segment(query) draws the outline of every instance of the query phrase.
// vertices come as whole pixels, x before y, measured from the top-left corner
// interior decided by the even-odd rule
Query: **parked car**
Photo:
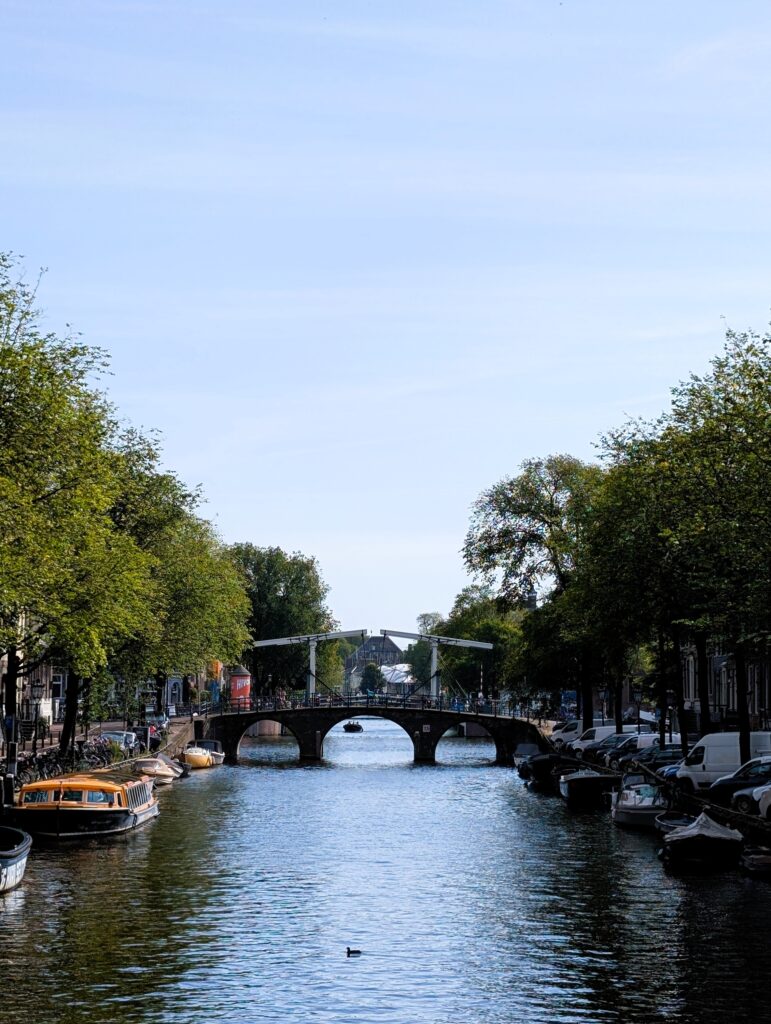
[[[706,798],[712,802],[726,807],[730,806],[731,798],[737,791],[753,786],[758,787],[765,783],[771,782],[771,756],[762,756],[749,761],[733,773],[720,778],[710,785],[706,792]]]
[[[655,769],[656,774],[661,777],[664,781],[675,782],[677,773],[679,769],[684,762],[684,758],[669,764],[665,764]]]
[[[766,784],[758,786],[751,786],[745,789],[738,790],[731,798],[731,808],[741,813],[750,814],[760,814],[760,801],[767,790],[771,788],[771,783]]]
[[[763,787],[763,791],[760,795],[758,802],[759,815],[766,820],[771,820],[771,786]]]
[[[581,757],[584,749],[591,743],[601,740],[608,736],[616,734],[616,728],[614,724],[607,724],[605,725],[598,725],[584,731],[579,738],[569,744],[569,748],[576,757]],[[623,733],[628,735],[637,732],[637,725],[625,725],[623,728]],[[650,731],[647,726],[642,726],[643,731]]]
[[[136,733],[132,731],[106,731],[101,734],[102,739],[115,743],[121,747],[125,753],[127,757],[133,756],[141,752],[141,748],[139,740]]]
[[[677,776],[678,784],[686,791],[691,793],[706,789],[718,779],[735,772],[741,767],[739,734],[735,732],[709,734],[701,738],[691,750]],[[750,732],[750,756],[755,758],[771,754],[771,731]]]
[[[582,719],[570,719],[564,723],[556,734],[552,732],[552,741],[557,749],[566,746],[579,738],[584,731],[583,723]],[[597,719],[593,721],[595,725],[603,725],[606,723],[601,719]]]
[[[659,737],[657,733],[642,732],[638,734],[633,734],[626,737],[624,741],[605,755],[605,764],[615,771],[619,770],[621,758],[628,754],[632,754],[653,747],[659,747]],[[681,737],[676,736],[677,743]]]
[[[666,744],[663,748],[653,745],[645,749],[628,754],[620,758],[619,770],[626,771],[635,763],[643,764],[652,771],[657,771],[660,767],[681,761],[683,756],[681,744]]]
[[[600,763],[604,763],[607,755],[612,751],[617,749],[625,744],[629,740],[638,738],[636,733],[632,738],[623,733],[614,733],[611,734],[588,744],[583,750],[581,755],[582,759],[591,762]]]

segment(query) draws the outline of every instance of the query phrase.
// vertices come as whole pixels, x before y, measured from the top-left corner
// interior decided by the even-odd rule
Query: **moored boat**
[[[616,774],[601,773],[590,769],[586,769],[566,773],[561,775],[559,781],[559,793],[571,808],[592,808],[602,806],[604,794],[609,792],[621,782],[621,776]]]
[[[539,753],[523,759],[518,766],[518,774],[524,779],[539,786],[544,786],[550,788],[558,788],[559,776],[572,767],[578,768],[578,763],[573,759],[567,758],[555,753]],[[558,773],[556,779],[554,773]]]
[[[689,826],[696,820],[695,816],[675,811],[666,811],[666,812],[658,814],[655,820],[655,827],[661,833],[666,834],[677,828]]]
[[[771,849],[767,847],[759,846],[746,847],[742,854],[741,861],[741,868],[745,873],[756,877],[771,878]]]
[[[7,892],[19,885],[22,880],[25,870],[29,851],[32,844],[32,837],[20,829],[4,826],[0,826],[0,893]]]
[[[220,741],[211,739],[202,739],[204,740],[192,741],[190,745],[209,751],[212,765],[219,765],[224,762],[225,756]]]
[[[718,824],[703,812],[692,824],[673,830],[664,836],[662,859],[666,867],[673,869],[716,869],[737,865],[742,850],[743,836],[737,830]]]
[[[190,766],[159,751],[155,756],[170,768],[175,774],[179,778],[187,777],[190,772]]]
[[[135,779],[127,778],[116,772],[96,775],[75,775],[23,784],[18,797],[18,802],[7,810],[13,824],[34,836],[57,839],[112,835],[130,831],[155,817],[159,812],[157,799],[154,794],[151,780],[146,777]]]
[[[143,757],[135,760],[132,764],[133,770],[138,774],[147,776],[153,779],[155,785],[164,785],[171,784],[178,776],[176,772],[168,765],[163,761],[158,758],[150,757]]]
[[[620,790],[611,795],[611,817],[616,825],[641,828],[656,828],[656,818],[665,811],[667,806],[667,798],[662,788],[648,783],[638,783],[630,784],[625,781]]]
[[[197,745],[193,745],[186,748],[181,755],[181,757],[187,765],[194,769],[202,769],[211,767],[213,764],[212,756],[210,751]]]

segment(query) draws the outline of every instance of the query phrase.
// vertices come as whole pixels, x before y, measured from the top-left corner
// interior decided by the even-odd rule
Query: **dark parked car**
[[[652,746],[640,751],[636,751],[621,758],[619,767],[621,771],[628,771],[634,763],[643,764],[652,771],[657,771],[660,767],[677,762],[683,758],[681,744],[667,744],[662,748]]]
[[[726,807],[730,806],[732,796],[738,791],[752,787],[758,787],[771,781],[771,756],[764,756],[749,761],[732,774],[718,779],[706,790],[706,798],[712,802]]]
[[[771,789],[771,783],[770,783],[739,790],[732,795],[730,803],[731,809],[746,814],[759,814],[760,810],[759,803],[761,797]]]
[[[632,739],[636,740],[636,734],[613,733],[600,740],[591,743],[584,747],[581,755],[583,760],[597,763],[604,764],[606,755],[628,741]]]

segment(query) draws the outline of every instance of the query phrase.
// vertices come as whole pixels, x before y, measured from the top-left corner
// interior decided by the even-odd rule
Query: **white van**
[[[553,730],[551,738],[554,745],[558,749],[571,743],[579,738],[584,730],[582,719],[573,719],[567,721]],[[592,721],[595,726],[603,724],[609,720],[597,718]]]
[[[679,785],[686,790],[695,791],[706,789],[719,778],[737,771],[741,766],[739,747],[739,733],[713,733],[701,738],[694,746],[677,772],[676,777]],[[750,759],[771,753],[771,732],[751,732],[750,737]]]
[[[615,724],[599,725],[584,731],[571,745],[572,751],[576,756],[580,757],[583,749],[590,743],[603,739],[608,736],[617,732]],[[635,723],[622,726],[622,732],[626,734],[633,733],[637,733],[639,726]],[[650,732],[650,727],[646,725],[641,725],[641,732]]]

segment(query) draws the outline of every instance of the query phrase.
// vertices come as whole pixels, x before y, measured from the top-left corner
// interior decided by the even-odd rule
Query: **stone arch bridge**
[[[241,740],[251,726],[262,721],[279,722],[298,742],[300,760],[310,762],[322,760],[324,738],[334,726],[358,716],[379,717],[398,724],[412,739],[415,763],[435,763],[436,748],[443,734],[462,723],[472,722],[482,726],[488,732],[496,746],[496,764],[511,765],[519,748],[548,750],[551,746],[533,723],[499,712],[499,708],[488,705],[480,710],[456,710],[441,703],[415,699],[374,702],[321,702],[316,699],[283,707],[279,702],[270,706],[225,706],[203,718],[195,719],[195,737],[220,740],[228,760],[236,760]]]

